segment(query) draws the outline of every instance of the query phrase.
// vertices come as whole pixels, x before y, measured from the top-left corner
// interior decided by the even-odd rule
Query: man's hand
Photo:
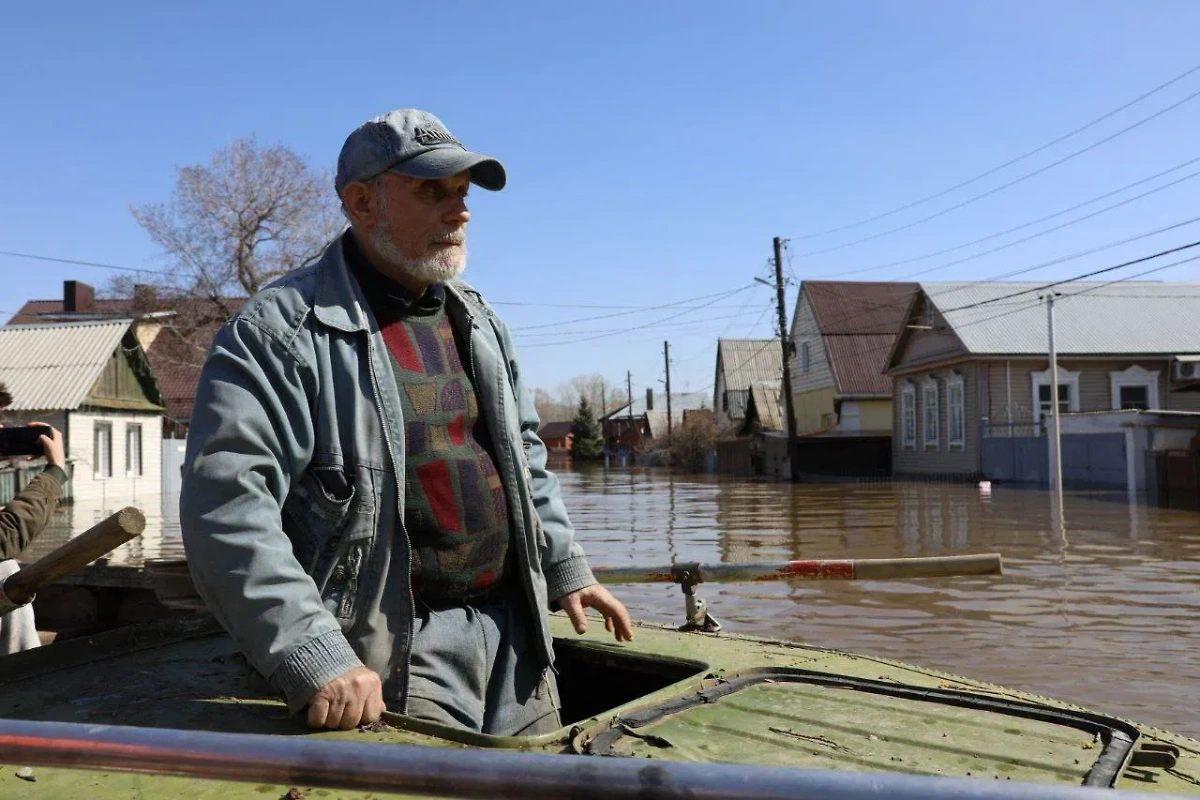
[[[344,673],[322,687],[310,700],[307,718],[309,727],[351,730],[362,724],[368,724],[377,721],[385,709],[382,693],[381,679],[376,672],[366,667],[357,667]]]
[[[46,426],[48,433],[40,436],[38,440],[43,449],[46,460],[49,464],[65,469],[65,456],[61,432],[44,422],[32,422],[31,425]]]
[[[561,597],[557,600],[571,620],[577,633],[582,634],[586,632],[587,621],[583,608],[592,608],[601,612],[605,619],[606,631],[613,632],[617,641],[631,641],[633,636],[631,619],[624,605],[619,601],[602,585],[594,584]]]

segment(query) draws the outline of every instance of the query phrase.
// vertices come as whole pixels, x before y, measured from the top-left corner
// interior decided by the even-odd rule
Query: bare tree
[[[215,153],[208,163],[180,168],[172,197],[167,203],[151,203],[131,208],[135,219],[165,252],[169,265],[152,281],[162,294],[208,299],[216,305],[215,313],[229,315],[224,299],[232,295],[252,295],[277,276],[314,261],[345,225],[330,177],[306,163],[297,153],[282,145],[261,146],[252,137],[239,139]]]
[[[597,373],[576,376],[558,385],[553,392],[542,388],[533,388],[534,403],[542,422],[572,420],[582,399],[586,399],[596,415],[600,418],[602,411],[610,412],[625,405],[628,400],[624,386],[619,386],[609,381]]]

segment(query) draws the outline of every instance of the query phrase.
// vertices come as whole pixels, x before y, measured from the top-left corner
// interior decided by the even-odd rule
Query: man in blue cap
[[[593,576],[575,536],[537,431],[539,421],[521,377],[508,329],[478,292],[458,277],[466,265],[467,194],[471,183],[496,192],[507,182],[501,162],[467,150],[432,113],[404,108],[370,120],[349,135],[339,157],[335,187],[350,225],[316,265],[289,273],[257,293],[217,335],[203,370],[191,422],[180,505],[183,538],[195,585],[255,667],[283,692],[293,713],[306,709],[310,726],[346,729],[375,721],[386,708],[445,725],[498,735],[536,735],[562,727],[547,611],[562,608],[581,634],[586,627],[585,607],[599,611],[618,642],[633,638],[628,612]]]

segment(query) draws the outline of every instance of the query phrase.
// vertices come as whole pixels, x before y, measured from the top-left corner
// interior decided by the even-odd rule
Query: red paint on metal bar
[[[781,575],[811,578],[846,579],[854,579],[854,566],[852,560],[799,560],[789,562],[777,569],[774,573],[757,578],[757,580],[772,580]]]

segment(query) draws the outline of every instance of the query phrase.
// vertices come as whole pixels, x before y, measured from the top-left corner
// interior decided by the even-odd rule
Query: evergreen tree
[[[572,432],[573,436],[571,451],[572,458],[576,460],[594,460],[603,456],[603,435],[601,426],[586,398],[581,398],[577,411],[573,420]]]

